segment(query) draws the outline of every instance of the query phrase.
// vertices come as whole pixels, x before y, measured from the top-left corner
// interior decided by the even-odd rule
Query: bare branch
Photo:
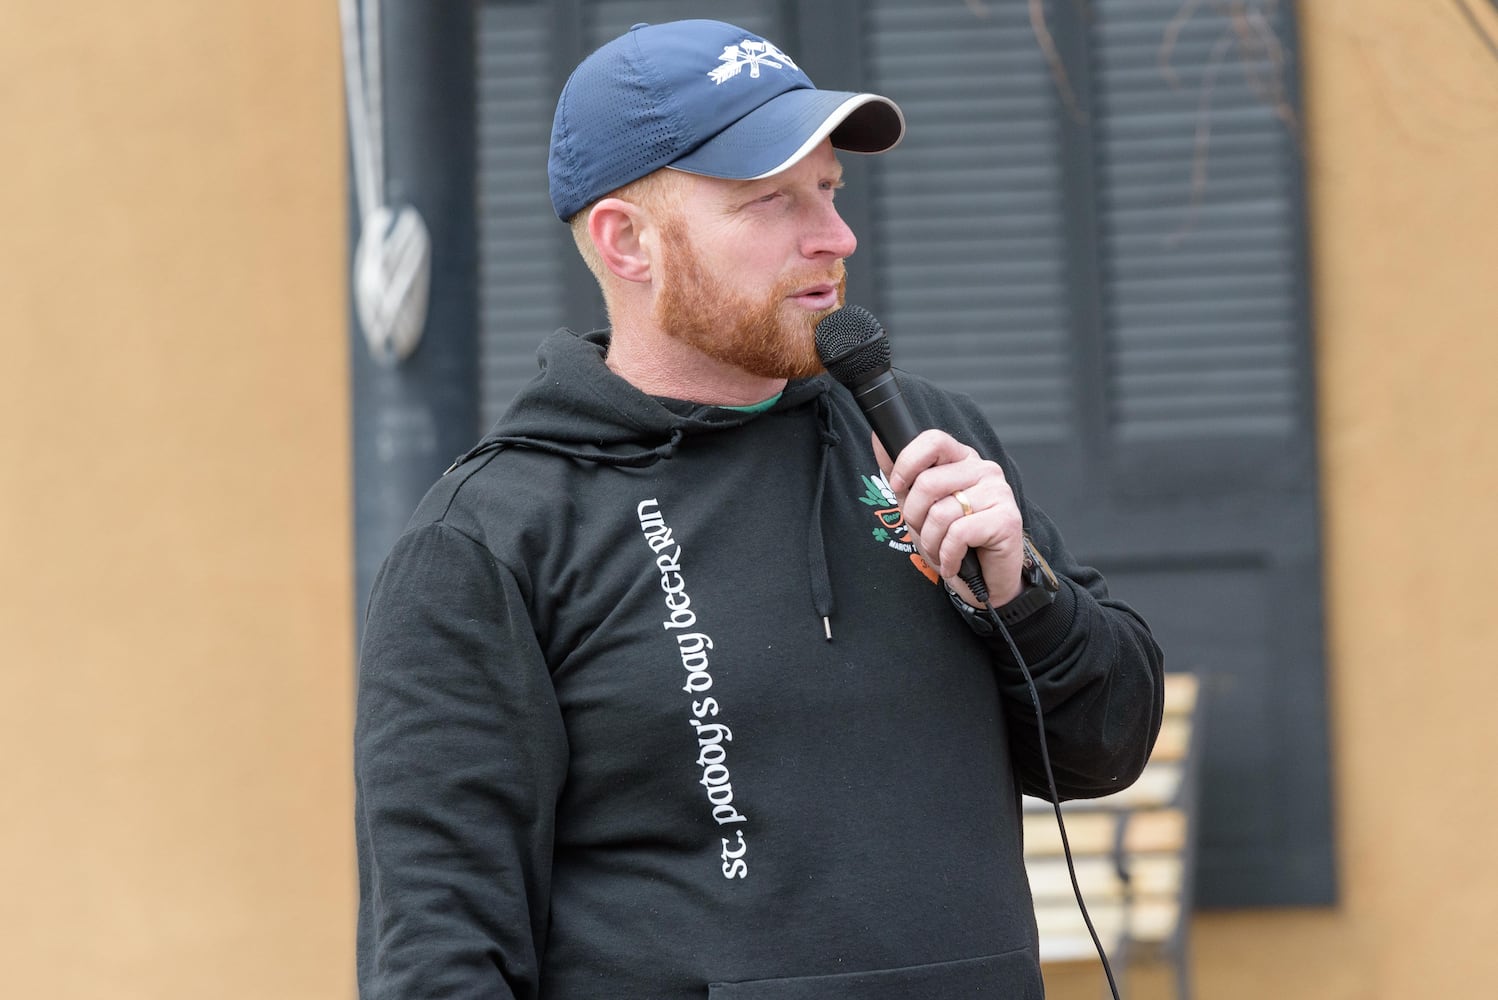
[[[1464,0],[1453,0],[1453,2],[1466,20],[1473,31],[1484,43],[1494,58],[1498,60],[1498,43],[1485,27],[1474,12]],[[1498,12],[1498,0],[1488,0],[1491,6]]]
[[[1159,56],[1159,63],[1161,72],[1173,89],[1180,90],[1179,80],[1170,61],[1171,55],[1179,37],[1181,31],[1194,15],[1200,0],[1187,0],[1179,9],[1166,28]]]
[[[1178,244],[1195,226],[1203,199],[1208,176],[1208,162],[1207,151],[1210,143],[1211,127],[1210,111],[1215,88],[1217,74],[1227,50],[1233,39],[1232,30],[1226,30],[1213,46],[1199,98],[1192,170],[1191,195],[1187,219],[1166,241],[1168,245]]]
[[[1288,100],[1285,80],[1287,61],[1284,47],[1268,20],[1274,15],[1279,0],[1267,0],[1267,8],[1255,4],[1245,14],[1244,56],[1241,62],[1247,82],[1273,110],[1282,123],[1293,133],[1298,129],[1297,117]],[[1250,57],[1260,53],[1269,62],[1271,73],[1267,83],[1261,79]]]
[[[1056,85],[1069,112],[1076,122],[1084,123],[1088,120],[1086,115],[1081,111],[1053,38],[1047,25],[1044,10],[1044,0],[1029,0],[1028,7],[1033,31],[1045,57]]]

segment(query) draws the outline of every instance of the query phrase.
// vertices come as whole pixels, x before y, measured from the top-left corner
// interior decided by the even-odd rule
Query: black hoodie
[[[1031,697],[1005,649],[970,628],[921,565],[872,453],[868,428],[846,390],[825,376],[791,383],[772,409],[756,414],[652,399],[606,369],[606,336],[557,332],[541,348],[542,369],[491,434],[432,488],[373,585],[361,657],[356,732],[357,826],[360,871],[359,982],[364,999],[457,998],[817,1000],[1041,996],[1035,922],[1021,854],[1020,792],[1046,795]],[[1024,498],[1016,471],[973,403],[903,375],[904,391],[920,424],[943,428],[1004,466],[1031,535],[1063,580],[1058,600],[1011,630],[1042,696],[1052,766],[1063,798],[1119,790],[1139,774],[1161,723],[1161,658],[1144,622],[1071,557],[1051,521]]]

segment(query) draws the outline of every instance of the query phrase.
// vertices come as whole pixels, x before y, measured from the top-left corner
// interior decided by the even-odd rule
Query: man
[[[540,349],[543,368],[491,434],[433,487],[374,583],[361,663],[356,744],[361,892],[358,974],[366,1000],[440,996],[755,1000],[1041,996],[1036,930],[1022,857],[1019,793],[1048,794],[1035,713],[1019,665],[955,573],[970,549],[1040,692],[1055,783],[1063,796],[1099,795],[1126,786],[1141,770],[1161,721],[1161,657],[1144,623],[1070,555],[1051,521],[1023,495],[1015,469],[974,405],[910,377],[902,385],[924,433],[890,463],[845,389],[820,372],[812,329],[842,302],[843,265],[857,241],[837,213],[838,149],[874,153],[896,145],[905,125],[885,97],[819,91],[778,47],[730,24],[694,21],[634,28],[581,63],[559,98],[550,157],[551,194],[605,292],[611,331],[555,334]]]

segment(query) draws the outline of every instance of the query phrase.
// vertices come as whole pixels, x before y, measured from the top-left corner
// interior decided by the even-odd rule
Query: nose
[[[857,245],[857,239],[851,228],[847,225],[830,201],[818,206],[818,213],[803,241],[803,254],[809,258],[830,257],[841,259],[852,255]]]

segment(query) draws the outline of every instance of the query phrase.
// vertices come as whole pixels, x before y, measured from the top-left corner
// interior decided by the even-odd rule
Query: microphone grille
[[[888,370],[892,359],[892,348],[884,329],[877,319],[865,309],[856,305],[844,307],[828,315],[817,324],[815,338],[818,354],[824,366],[834,379],[847,386],[857,385],[869,377]]]

